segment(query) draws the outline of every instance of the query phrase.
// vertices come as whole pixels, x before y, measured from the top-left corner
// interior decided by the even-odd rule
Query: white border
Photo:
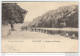
[[[1,0],[4,1],[80,1],[78,0]]]
[[[14,56],[18,55],[22,56],[20,55],[25,56],[25,55],[28,56],[41,56],[39,55],[44,56],[55,56],[53,55],[57,56],[56,55],[60,56],[64,56],[66,54],[64,53],[1,53],[1,43],[0,46],[0,52],[1,56],[9,55],[7,56],[11,55],[10,56],[14,55]],[[2,1],[12,1],[10,2],[15,1],[79,1],[79,6],[80,4],[80,1],[78,0],[2,0]],[[1,29],[1,11],[2,13],[1,9],[0,10],[0,31]],[[0,44],[1,42],[1,34],[0,35]],[[0,1],[0,8],[1,8],[1,1]],[[80,42],[80,37],[79,38],[79,44]],[[79,55],[80,53],[80,48],[79,49]],[[79,26],[80,24],[80,20],[79,21]],[[80,16],[80,12],[79,10],[79,14]],[[80,10],[80,5],[79,7]],[[79,29],[79,32],[80,33],[80,31]],[[78,18],[80,19],[80,17]],[[80,26],[78,27],[80,28]],[[80,45],[78,46],[80,47]],[[1,30],[0,32],[1,33]],[[79,34],[79,36],[80,36],[80,35]]]
[[[0,32],[0,54],[1,52],[1,30]],[[1,8],[0,10],[0,31],[1,29]],[[0,9],[1,7],[1,0],[0,1]]]

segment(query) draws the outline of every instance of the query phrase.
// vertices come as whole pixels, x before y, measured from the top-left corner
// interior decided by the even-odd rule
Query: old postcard
[[[46,53],[63,52],[78,52],[78,43],[79,39],[78,34],[78,2],[37,2],[33,1],[35,2],[2,2],[2,52],[5,53],[36,53],[34,52],[41,53]]]

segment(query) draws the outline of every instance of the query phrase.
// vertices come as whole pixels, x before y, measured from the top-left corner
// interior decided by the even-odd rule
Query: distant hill
[[[61,7],[56,10],[52,10],[44,14],[43,15],[36,18],[31,22],[29,24],[30,27],[50,27],[48,28],[53,27],[78,27],[78,6],[77,5],[73,5],[71,6],[65,6]]]

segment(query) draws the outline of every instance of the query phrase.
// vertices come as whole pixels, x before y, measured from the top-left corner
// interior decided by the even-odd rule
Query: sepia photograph
[[[1,46],[2,50],[2,53],[56,53],[60,52],[58,53],[66,52],[64,53],[72,52],[70,53],[74,52],[78,52],[79,38],[78,34],[80,33],[78,33],[79,29],[78,31],[79,26],[78,25],[79,21],[78,16],[78,2],[63,2],[65,1],[61,2],[60,1],[58,2],[45,2],[45,1],[43,2],[39,1],[41,2],[36,1],[32,2],[27,2],[27,1],[25,2],[2,2],[2,20],[1,33],[2,37],[1,42],[2,42]]]

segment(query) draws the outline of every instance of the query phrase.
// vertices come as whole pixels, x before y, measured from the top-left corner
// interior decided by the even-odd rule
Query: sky
[[[62,6],[67,6],[74,5],[78,5],[78,2],[17,2],[18,5],[22,8],[28,11],[28,12],[25,17],[24,21],[26,21],[31,22],[34,18],[38,18],[37,17],[42,15],[51,10],[55,10]]]

